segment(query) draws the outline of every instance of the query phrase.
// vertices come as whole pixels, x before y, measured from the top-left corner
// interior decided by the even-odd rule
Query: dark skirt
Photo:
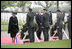
[[[11,38],[15,38],[16,37],[16,33],[10,33]]]

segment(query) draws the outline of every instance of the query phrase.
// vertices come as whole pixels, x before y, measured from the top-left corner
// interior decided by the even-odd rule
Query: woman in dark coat
[[[18,13],[14,12],[13,13],[9,20],[8,33],[10,33],[11,39],[12,37],[12,42],[16,41],[15,40],[15,37],[18,31],[19,31],[18,22],[16,15]]]

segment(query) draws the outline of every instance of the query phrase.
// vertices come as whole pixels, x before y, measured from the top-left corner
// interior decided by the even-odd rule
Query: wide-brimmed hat
[[[16,14],[17,16],[17,12],[12,12],[12,14]]]

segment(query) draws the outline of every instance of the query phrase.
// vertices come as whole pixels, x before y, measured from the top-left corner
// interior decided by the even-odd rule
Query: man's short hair
[[[59,10],[55,11],[58,12],[62,12]]]
[[[47,9],[42,9],[45,11],[47,11]]]
[[[32,11],[31,7],[30,9],[29,7],[29,11]]]
[[[50,10],[49,12],[51,12]]]

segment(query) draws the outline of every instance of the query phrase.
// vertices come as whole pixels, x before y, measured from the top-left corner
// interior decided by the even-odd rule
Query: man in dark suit
[[[40,37],[42,29],[41,26],[42,28],[42,18],[41,11],[39,10],[37,15],[36,16],[36,21],[38,26],[37,35],[40,40],[41,38]]]
[[[63,16],[60,10],[57,10],[57,22],[56,22],[58,35],[59,39],[62,40],[62,34],[63,22]]]
[[[43,32],[44,36],[44,41],[48,41],[49,37],[49,32],[48,34],[49,28],[49,14],[47,13],[47,9],[43,9],[44,11],[43,16],[42,14],[43,18],[42,24],[43,28]]]
[[[69,39],[71,39],[71,11],[70,9],[68,13],[69,15],[67,17],[67,22],[65,22],[69,24],[68,25],[67,28],[68,26],[69,35]]]
[[[33,10],[30,8],[29,7],[29,12],[27,13],[26,24],[27,22],[27,27],[29,35],[30,42],[34,42],[34,34],[35,28],[34,19],[35,13],[31,11]]]
[[[65,12],[63,11],[62,10],[63,21],[63,25],[64,31],[66,26],[66,25],[64,21],[65,16]]]
[[[49,21],[51,26],[53,24],[52,17],[52,13],[53,12],[49,11]]]

